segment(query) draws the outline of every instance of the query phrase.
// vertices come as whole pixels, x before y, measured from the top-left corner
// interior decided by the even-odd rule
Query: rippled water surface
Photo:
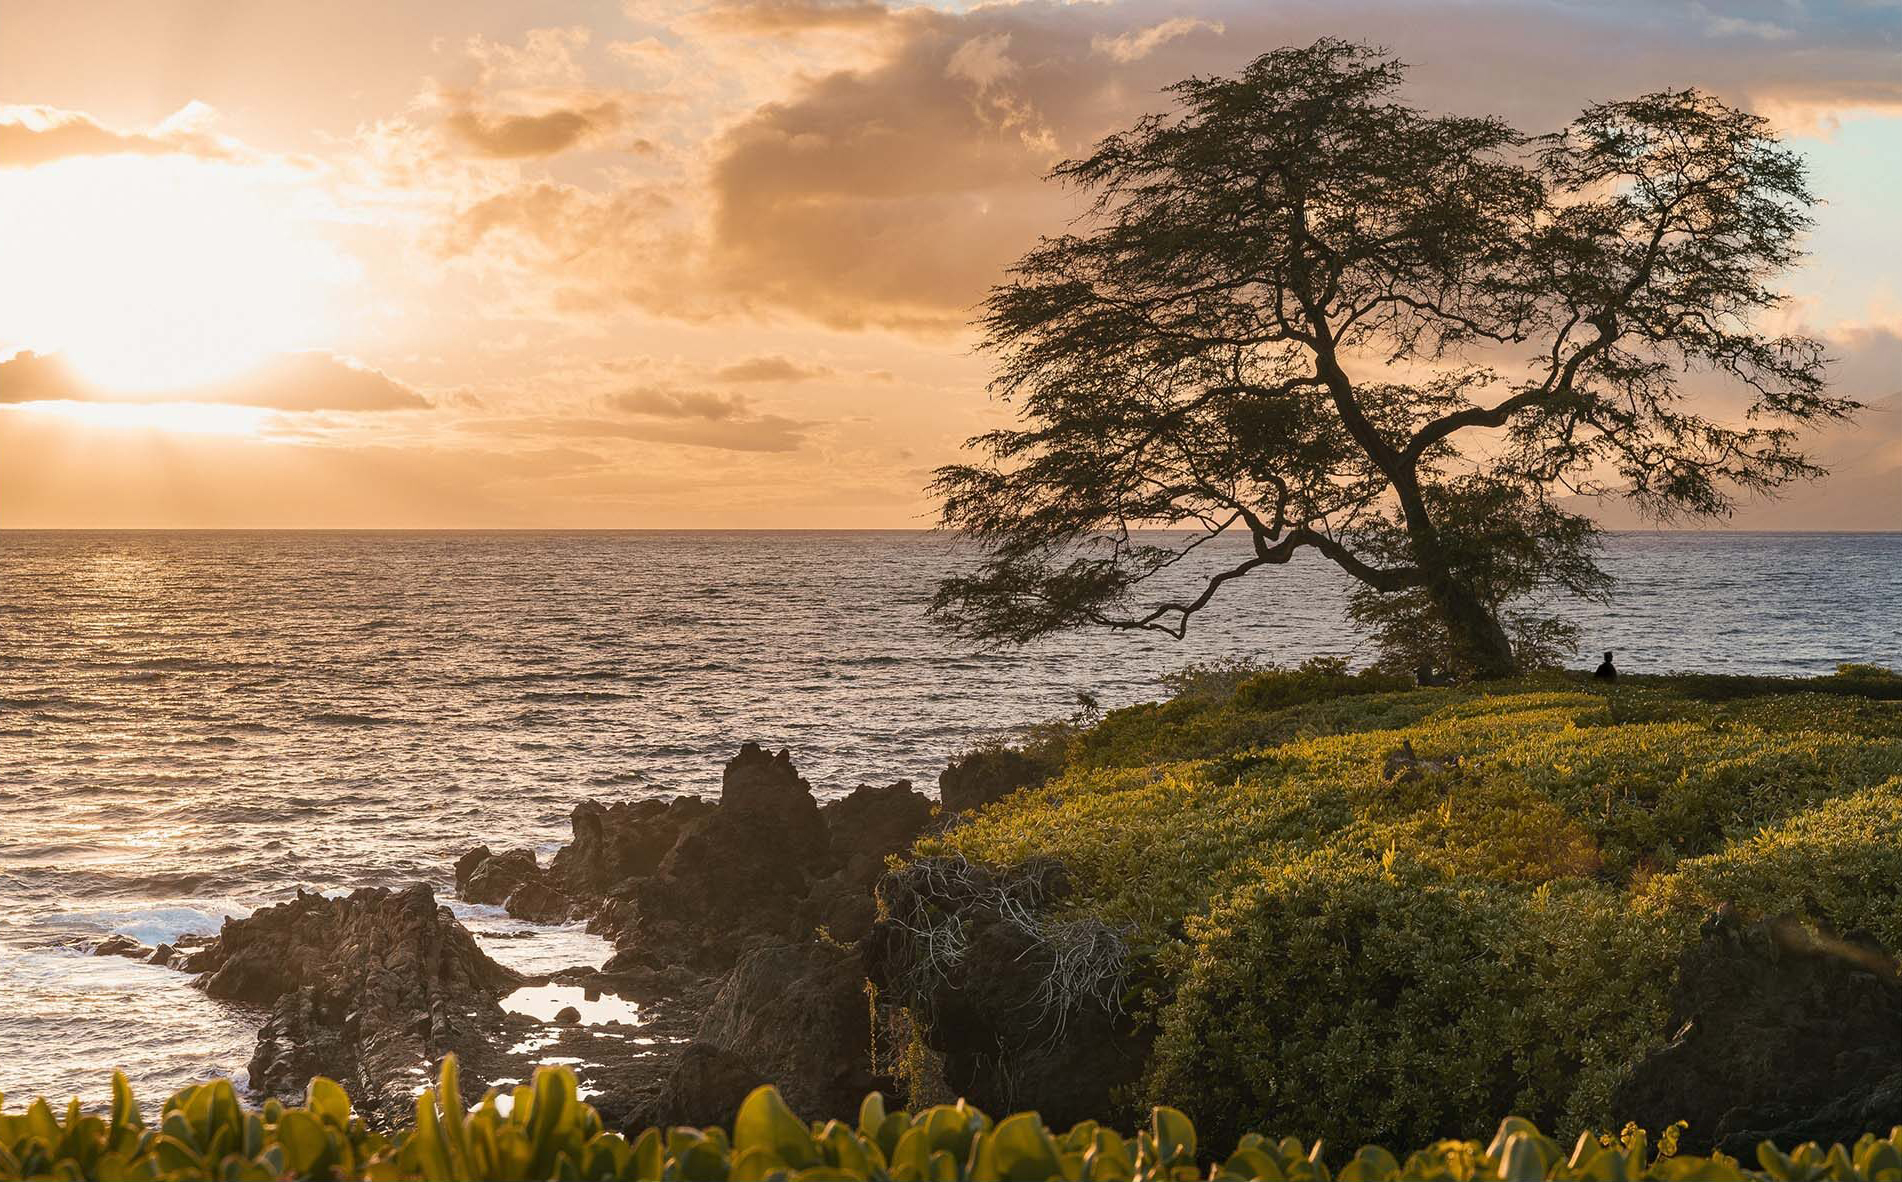
[[[477,840],[555,848],[575,800],[717,790],[720,763],[745,739],[785,747],[823,795],[904,777],[928,786],[947,757],[982,737],[1069,712],[1080,689],[1113,706],[1158,695],[1157,677],[1190,662],[1237,655],[1288,662],[1321,652],[1367,657],[1340,617],[1347,584],[1329,566],[1303,564],[1237,584],[1187,641],[1100,633],[1068,637],[1010,655],[959,651],[922,618],[933,583],[965,557],[951,538],[910,533],[338,534],[331,533],[0,533],[0,1043],[0,1092],[103,1092],[106,1072],[121,1064],[150,1092],[244,1066],[256,1017],[203,999],[177,973],[74,951],[73,944],[119,930],[151,943],[288,896],[297,886],[326,890],[449,878],[449,861]],[[1617,648],[1621,668],[1816,672],[1848,659],[1902,665],[1902,535],[1674,535],[1616,536],[1605,560],[1622,585],[1613,606],[1568,605],[1592,649]],[[551,930],[521,941],[497,938],[523,925],[464,907],[494,956],[535,971],[600,957],[593,938]]]

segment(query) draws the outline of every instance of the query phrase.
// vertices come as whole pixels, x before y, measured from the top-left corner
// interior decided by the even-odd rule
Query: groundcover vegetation
[[[1334,1144],[1427,1144],[1441,1137],[1486,1137],[1504,1113],[1520,1113],[1565,1136],[1617,1125],[1609,1098],[1622,1071],[1663,1042],[1678,959],[1720,905],[1902,949],[1902,707],[1902,678],[1860,666],[1823,679],[1651,678],[1606,687],[1560,674],[1483,687],[1417,688],[1324,667],[1236,679],[1232,687],[1114,712],[1068,739],[1061,772],[920,848],[929,855],[1006,866],[1051,856],[1066,866],[1073,888],[1054,920],[1091,918],[1124,934],[1138,965],[1116,1002],[1158,1032],[1143,1083],[1120,1115],[1165,1103],[1189,1112],[1216,1143],[1257,1127]]]
[[[0,1178],[269,1180],[286,1178],[391,1180],[616,1179],[634,1180],[889,1179],[893,1182],[1250,1179],[1362,1182],[1498,1179],[1891,1179],[1902,1178],[1902,1127],[1883,1138],[1864,1136],[1853,1149],[1807,1145],[1787,1154],[1766,1142],[1748,1166],[1730,1157],[1675,1156],[1675,1127],[1652,1143],[1642,1130],[1579,1137],[1569,1153],[1521,1117],[1504,1120],[1490,1142],[1444,1140],[1399,1158],[1382,1147],[1368,1146],[1331,1164],[1323,1145],[1246,1133],[1225,1157],[1208,1153],[1191,1121],[1175,1108],[1155,1108],[1146,1128],[1127,1137],[1090,1121],[1057,1135],[1030,1112],[997,1121],[962,1103],[918,1112],[888,1112],[878,1094],[867,1096],[857,1122],[803,1123],[770,1086],[753,1091],[727,1128],[646,1130],[631,1139],[604,1130],[596,1112],[578,1099],[575,1078],[566,1068],[539,1070],[533,1083],[464,1110],[452,1059],[444,1062],[441,1086],[419,1095],[414,1126],[388,1135],[366,1127],[334,1081],[313,1079],[304,1106],[244,1109],[228,1080],[185,1089],[167,1100],[157,1125],[148,1125],[122,1076],[116,1077],[110,1113],[86,1115],[74,1100],[61,1120],[42,1099],[19,1115],[0,1115]]]

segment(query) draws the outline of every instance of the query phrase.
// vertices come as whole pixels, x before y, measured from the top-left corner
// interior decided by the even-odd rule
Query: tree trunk
[[[1449,573],[1442,573],[1430,579],[1426,589],[1447,624],[1455,650],[1470,664],[1475,677],[1482,680],[1512,677],[1518,672],[1515,657],[1509,640],[1496,615],[1464,581]]]

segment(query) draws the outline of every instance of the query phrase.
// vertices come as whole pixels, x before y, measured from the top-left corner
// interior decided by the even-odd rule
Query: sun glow
[[[304,176],[281,165],[216,162],[183,157],[114,156],[68,160],[10,175],[0,182],[0,252],[8,274],[0,286],[0,333],[20,347],[63,354],[84,379],[116,395],[177,391],[237,374],[276,352],[327,342],[332,294],[352,277],[353,266],[317,235]]]
[[[160,430],[173,433],[231,436],[257,436],[278,411],[248,406],[185,402],[105,403],[57,401],[23,403],[20,409],[94,427],[125,430]]]

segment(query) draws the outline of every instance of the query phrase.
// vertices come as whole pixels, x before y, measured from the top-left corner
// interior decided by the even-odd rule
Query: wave
[[[348,726],[369,726],[404,725],[404,720],[349,712],[321,712],[305,716],[305,721],[325,725]]]
[[[0,697],[0,709],[25,711],[64,710],[91,711],[105,709],[105,704],[88,700],[56,694],[30,694],[23,696]]]

